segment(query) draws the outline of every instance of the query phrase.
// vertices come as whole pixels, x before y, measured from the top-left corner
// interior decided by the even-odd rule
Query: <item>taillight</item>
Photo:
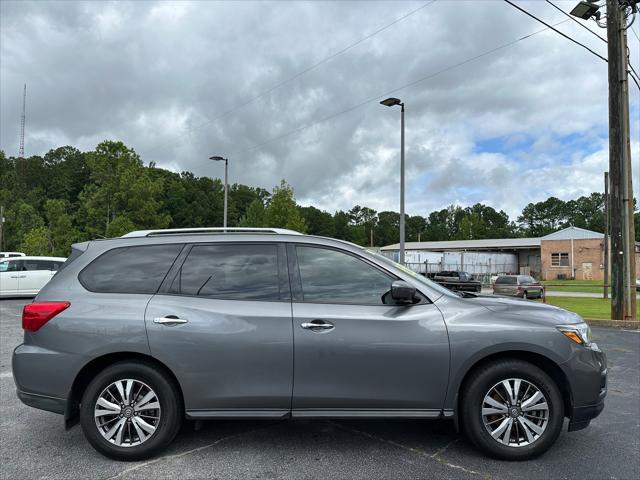
[[[41,328],[44,324],[71,305],[70,302],[34,302],[23,307],[22,322],[22,328],[27,331],[35,332]]]

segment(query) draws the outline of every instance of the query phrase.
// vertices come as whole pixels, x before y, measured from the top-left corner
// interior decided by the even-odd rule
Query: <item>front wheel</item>
[[[556,440],[561,430],[564,417],[564,404],[558,387],[550,377],[535,365],[517,359],[509,359],[491,363],[479,369],[465,386],[465,391],[461,393],[461,415],[463,430],[476,446],[493,457],[509,460],[523,460],[533,458],[545,452]]]
[[[136,362],[122,362],[113,365],[100,372],[88,386],[83,394],[80,410],[80,422],[86,438],[96,450],[110,458],[128,461],[147,459],[166,447],[174,438],[181,426],[183,415],[182,403],[176,387],[166,374],[149,364]]]

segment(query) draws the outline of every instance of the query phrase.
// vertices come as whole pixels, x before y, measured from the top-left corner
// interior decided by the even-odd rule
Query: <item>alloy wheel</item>
[[[530,382],[517,378],[509,378],[494,385],[485,395],[482,406],[482,419],[486,429],[494,440],[509,447],[522,447],[536,442],[544,433],[549,421],[549,406],[545,397],[541,390]]]
[[[112,383],[101,392],[94,406],[94,416],[96,425],[103,438],[113,444],[120,447],[133,447],[143,443],[152,437],[159,425],[161,413],[160,403],[156,394],[147,384],[135,379],[122,379]]]

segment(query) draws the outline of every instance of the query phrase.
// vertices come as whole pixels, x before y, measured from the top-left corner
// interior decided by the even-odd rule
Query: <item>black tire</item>
[[[465,384],[461,393],[460,410],[459,416],[463,430],[470,440],[481,450],[493,457],[505,460],[526,460],[539,456],[550,448],[557,439],[561,431],[564,418],[564,403],[558,386],[547,374],[533,364],[515,359],[506,359],[496,361],[480,367]],[[482,415],[482,408],[485,395],[497,384],[503,380],[519,378],[532,384],[545,396],[548,407],[548,422],[545,429],[537,439],[528,445],[518,446],[511,446],[505,445],[492,437],[485,426]]]
[[[527,299],[529,298],[528,296],[528,292],[525,290],[523,293],[522,297],[523,299]]]
[[[88,386],[83,394],[80,409],[80,421],[83,432],[87,440],[97,451],[110,458],[117,460],[129,461],[142,460],[154,456],[170,444],[180,429],[184,415],[184,409],[177,387],[171,379],[159,369],[152,365],[144,362],[125,361],[111,365],[98,374]],[[143,442],[138,445],[130,446],[118,446],[105,439],[99,430],[94,417],[94,408],[102,392],[112,383],[124,379],[132,379],[142,382],[150,387],[156,394],[160,407],[161,414],[154,432]]]

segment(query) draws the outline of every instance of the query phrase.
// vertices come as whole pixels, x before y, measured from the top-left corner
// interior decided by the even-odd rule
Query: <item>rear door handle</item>
[[[153,321],[157,324],[169,326],[174,326],[176,325],[188,323],[188,320],[180,318],[174,315],[168,315],[164,317],[155,317]]]
[[[300,325],[304,329],[308,329],[314,331],[330,330],[334,328],[334,325],[332,323],[322,320],[314,320],[310,322],[305,322]]]

